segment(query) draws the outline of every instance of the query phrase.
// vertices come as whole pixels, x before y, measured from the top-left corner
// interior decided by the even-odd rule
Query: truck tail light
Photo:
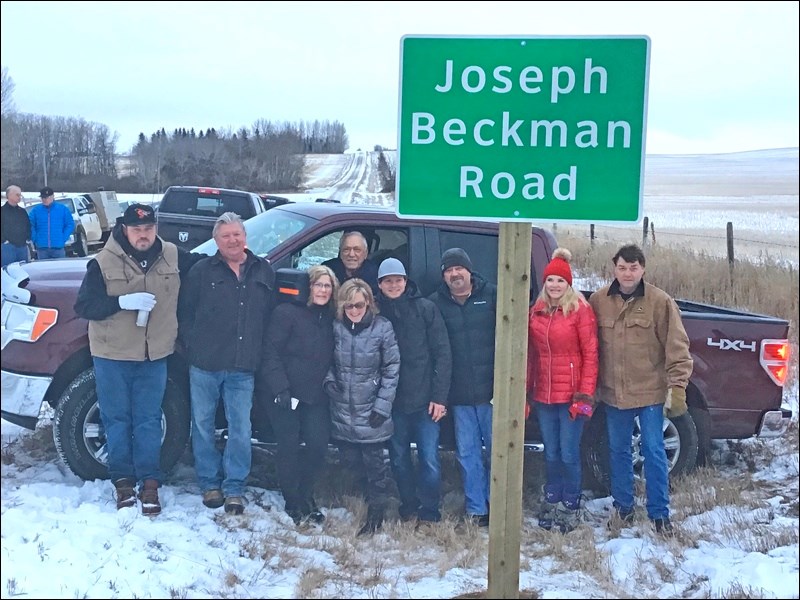
[[[4,302],[2,308],[2,320],[1,324],[2,340],[0,347],[4,348],[12,340],[17,340],[32,343],[40,339],[57,321],[58,313],[57,309],[34,307],[11,302]]]
[[[790,351],[789,341],[785,339],[781,340],[767,339],[761,341],[760,363],[762,367],[776,385],[783,386],[787,378],[789,369]]]

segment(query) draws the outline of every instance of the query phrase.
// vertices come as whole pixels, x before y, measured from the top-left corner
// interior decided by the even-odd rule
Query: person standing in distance
[[[664,411],[671,419],[687,412],[686,390],[693,368],[688,339],[677,304],[666,292],[644,281],[645,257],[638,245],[630,244],[621,247],[612,258],[615,279],[612,283],[593,293],[589,300],[596,314],[599,332],[599,358],[598,399],[606,405],[606,418],[609,446],[611,489],[616,515],[624,522],[632,522],[634,515],[634,481],[631,444],[635,417],[639,418],[644,465],[647,514],[658,532],[671,533],[668,470],[663,434]]]
[[[36,249],[37,259],[62,258],[66,256],[65,246],[75,228],[75,224],[72,214],[68,208],[54,201],[54,190],[50,187],[45,187],[40,192],[41,204],[34,205],[29,214],[31,226],[31,239]]]
[[[241,216],[227,211],[217,218],[211,233],[219,251],[193,265],[181,292],[179,302],[180,337],[188,351],[192,418],[192,445],[196,470],[205,506],[213,509],[224,505],[225,513],[242,514],[245,507],[244,493],[252,462],[251,425],[255,373],[262,362],[262,344],[267,335],[267,328],[274,299],[275,272],[268,261],[253,254],[246,246],[246,233]],[[216,449],[216,412],[221,399],[229,429],[223,455]]]
[[[404,265],[397,258],[387,258],[379,265],[378,276],[379,293],[376,299],[382,315],[392,323],[401,357],[398,386],[392,409],[394,432],[389,443],[389,455],[401,502],[399,509],[401,520],[409,520],[417,516],[420,522],[437,522],[441,520],[440,508],[441,496],[441,469],[439,455],[440,420],[446,415],[452,367],[449,338],[440,310],[428,299],[420,296],[416,284],[408,279]],[[418,468],[415,474],[411,448],[412,441],[417,447]]]
[[[160,462],[162,431],[162,405],[167,379],[167,357],[174,352],[178,325],[176,313],[181,273],[186,273],[194,262],[202,256],[179,251],[175,245],[157,237],[155,214],[151,206],[134,204],[126,209],[105,245],[88,264],[74,308],[78,316],[88,320],[89,343],[94,365],[98,404],[106,435],[107,459],[110,478],[115,488],[117,509],[137,506],[134,488],[138,485],[143,515],[157,515],[162,511],[157,491],[162,481]]]
[[[28,252],[27,241],[31,239],[31,223],[27,211],[19,204],[22,199],[22,192],[20,186],[12,185],[7,188],[6,193],[7,200],[0,209],[1,214],[0,221],[2,225],[2,267],[14,262],[28,261]]]
[[[529,311],[528,360],[528,396],[536,412],[544,446],[546,480],[538,525],[549,530],[556,524],[563,534],[572,531],[580,522],[582,479],[580,445],[584,422],[592,416],[598,368],[597,325],[593,310],[582,294],[572,287],[571,254],[566,248],[557,248],[543,273],[543,284],[538,297]]]
[[[484,446],[490,461],[492,441],[492,410],[494,371],[497,288],[473,270],[471,259],[462,248],[451,248],[443,253],[441,263],[443,283],[430,297],[442,313],[449,336],[452,358],[452,374],[448,402],[454,418],[457,460],[460,464],[466,502],[465,507],[468,520],[479,526],[489,526],[489,514],[490,468],[484,460]]]

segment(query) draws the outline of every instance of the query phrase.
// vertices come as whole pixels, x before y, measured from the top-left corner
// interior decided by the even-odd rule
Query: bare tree
[[[15,83],[8,73],[8,67],[2,66],[2,78],[0,82],[0,114],[5,117],[15,112],[15,107],[13,99],[13,94],[15,87]]]

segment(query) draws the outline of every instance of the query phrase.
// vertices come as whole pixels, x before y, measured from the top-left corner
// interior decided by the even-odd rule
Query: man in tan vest
[[[75,306],[76,313],[89,321],[88,333],[95,371],[98,402],[107,440],[109,475],[115,487],[117,510],[137,505],[136,485],[143,514],[153,516],[161,512],[158,490],[162,477],[160,465],[162,405],[167,379],[167,357],[174,352],[177,335],[177,305],[181,273],[187,273],[192,264],[206,255],[190,255],[157,236],[154,209],[149,205],[133,204],[126,209],[104,247],[88,265]]]

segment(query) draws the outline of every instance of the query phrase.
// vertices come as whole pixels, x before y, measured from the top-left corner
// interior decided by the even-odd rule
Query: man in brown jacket
[[[611,490],[617,515],[626,523],[632,522],[634,514],[634,482],[632,458],[632,438],[635,417],[639,418],[642,451],[646,478],[647,513],[658,532],[670,533],[668,468],[663,436],[663,420],[665,408],[669,417],[677,417],[687,412],[686,389],[693,367],[688,338],[676,303],[666,292],[642,280],[645,270],[645,255],[636,244],[622,246],[613,257],[615,281],[590,295],[590,303],[596,314],[599,333],[599,358],[600,366],[597,389],[598,399],[606,404],[606,418],[609,446]]]
[[[88,264],[75,306],[76,313],[89,321],[88,333],[95,374],[98,402],[107,442],[109,475],[115,487],[117,509],[136,507],[137,499],[134,489],[138,482],[142,513],[152,516],[161,512],[158,490],[162,477],[160,467],[162,404],[167,381],[167,357],[174,352],[178,330],[177,306],[181,272],[187,272],[190,266],[206,255],[185,253],[157,236],[154,209],[149,205],[133,204],[126,209],[104,247]]]

